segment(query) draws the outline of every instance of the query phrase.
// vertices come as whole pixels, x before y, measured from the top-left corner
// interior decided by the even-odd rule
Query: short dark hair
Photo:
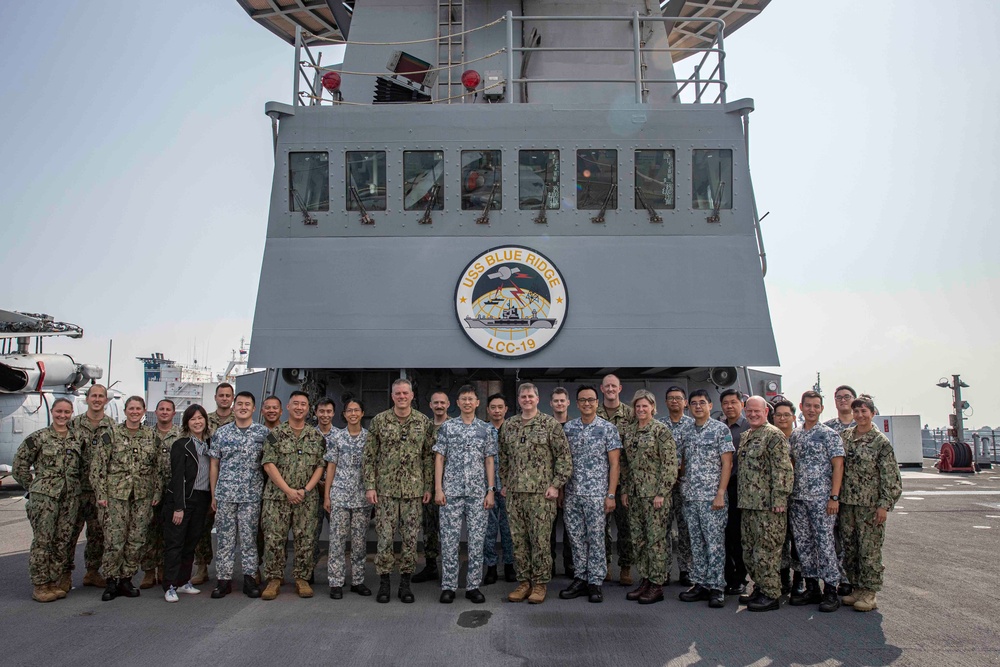
[[[465,384],[458,388],[456,396],[460,396],[464,394],[474,394],[478,400],[478,391],[473,385],[469,384]]]
[[[561,386],[557,386],[552,390],[550,395],[550,399],[555,396],[561,394],[565,394],[569,398],[569,393],[566,388]]]
[[[361,399],[357,397],[352,393],[348,392],[343,394],[341,399],[343,407],[346,411],[347,406],[351,403],[356,403],[363,413],[365,412],[365,408],[363,403]]]
[[[263,403],[265,403],[272,400],[277,401],[281,406],[282,402],[281,400],[278,396],[274,395],[269,395],[264,399]]]
[[[708,391],[704,389],[695,389],[689,394],[688,399],[689,401],[695,398],[700,396],[705,398],[709,403],[713,403],[711,397]]]
[[[309,402],[309,396],[306,392],[299,390],[295,390],[290,393],[289,398],[289,402],[293,398],[300,396],[306,398],[307,402]]]
[[[145,409],[146,405],[144,398],[137,395],[133,395],[126,399],[124,404],[127,409],[130,403],[135,402],[139,402]]]
[[[333,399],[328,397],[324,397],[319,400],[315,406],[316,409],[322,406],[329,405],[336,411],[336,405]]]
[[[823,405],[823,399],[822,395],[818,392],[813,390],[808,390],[801,395],[800,404],[804,404],[804,403],[807,398],[812,399],[819,399],[821,406]]]
[[[431,400],[435,394],[443,394],[446,399],[450,400],[450,397],[448,393],[444,388],[438,387],[431,391],[430,396]]]
[[[858,396],[857,392],[850,386],[846,385],[840,385],[835,389],[834,394],[838,393],[842,390],[848,390],[854,398],[857,398]]]
[[[666,391],[664,396],[666,396],[673,392],[678,392],[684,395],[686,394],[685,390],[681,387],[676,385],[671,385]]]
[[[235,399],[242,398],[249,398],[254,405],[256,405],[256,399],[253,393],[246,391],[242,391],[235,395]]]
[[[191,435],[189,428],[189,421],[197,414],[201,414],[205,421],[205,431],[207,432],[209,428],[208,421],[208,415],[204,408],[198,404],[192,404],[184,411],[182,419],[182,429],[185,434]]]
[[[592,385],[579,385],[576,391],[576,396],[578,399],[582,391],[590,390],[594,392],[596,398],[600,396],[597,388]]]
[[[778,407],[788,407],[791,411],[792,415],[796,415],[796,408],[792,402],[785,398],[780,398],[782,399],[777,400],[771,404],[771,408],[774,413]]]
[[[176,405],[174,401],[168,398],[163,398],[158,401],[156,405],[158,409],[160,404],[165,402],[166,403],[170,404],[174,409],[176,409]]]
[[[851,402],[851,409],[862,407],[862,406],[867,407],[873,414],[879,414],[871,396],[865,394],[861,395]]]
[[[505,406],[507,405],[506,399],[502,392],[498,392],[490,395],[487,400],[487,405],[498,399],[503,401]]]
[[[235,392],[233,385],[227,382],[224,382],[219,384],[216,388],[215,392],[216,396],[220,390],[227,388]]]
[[[727,397],[731,396],[735,396],[739,399],[742,404],[744,401],[741,393],[738,389],[730,388],[725,390],[720,393],[720,402],[724,400]]]

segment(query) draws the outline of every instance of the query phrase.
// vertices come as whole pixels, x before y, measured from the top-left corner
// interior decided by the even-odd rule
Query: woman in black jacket
[[[162,507],[164,534],[164,570],[163,585],[166,602],[178,602],[178,593],[191,594],[201,593],[190,582],[195,548],[203,532],[204,522],[211,503],[209,480],[209,459],[207,455],[209,437],[207,413],[202,406],[195,404],[185,410],[182,421],[183,436],[174,442],[170,455],[171,477],[163,495]]]

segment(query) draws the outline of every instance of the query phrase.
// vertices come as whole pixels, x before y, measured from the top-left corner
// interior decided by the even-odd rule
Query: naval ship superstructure
[[[266,240],[253,325],[250,365],[270,369],[247,388],[283,396],[295,388],[334,398],[349,390],[366,399],[369,416],[388,406],[388,386],[398,376],[412,379],[422,408],[433,389],[451,391],[471,379],[485,392],[504,391],[511,401],[515,384],[529,379],[543,389],[592,381],[614,372],[625,384],[624,400],[641,386],[661,397],[669,384],[774,395],[780,378],[747,368],[779,364],[764,287],[765,257],[748,162],[750,100],[727,96],[724,38],[763,10],[768,0],[599,0],[559,1],[387,0],[237,0],[251,18],[294,47],[292,101],[267,103],[275,160]],[[322,63],[323,48],[346,43],[342,64]]]

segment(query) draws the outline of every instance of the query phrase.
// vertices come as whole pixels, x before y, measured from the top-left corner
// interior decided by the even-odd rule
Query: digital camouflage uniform
[[[161,512],[154,511],[147,530],[142,566],[143,570],[148,572],[164,568],[164,538]],[[173,424],[166,434],[162,434],[155,426],[151,429],[154,435],[154,442],[160,457],[161,482],[163,490],[167,487],[171,474],[170,453],[172,445],[182,434],[180,429]]]
[[[883,581],[882,549],[885,533],[885,523],[875,526],[875,517],[878,507],[890,512],[901,495],[902,485],[899,470],[892,447],[887,437],[874,427],[864,434],[858,434],[855,427],[850,427],[841,434],[845,452],[845,467],[840,504],[841,528],[845,552],[844,564],[850,581],[856,587],[877,592],[881,590]]]
[[[670,512],[671,491],[676,481],[678,468],[676,443],[669,429],[656,419],[641,428],[637,422],[629,424],[624,431],[623,441],[622,490],[627,494],[636,562],[640,576],[656,585],[663,585],[668,576],[667,561],[666,517]],[[656,496],[663,497],[663,505],[658,509],[653,506]]]
[[[441,589],[454,591],[458,587],[460,538],[463,518],[467,525],[468,566],[466,582],[466,590],[478,589],[482,580],[483,562],[478,556],[482,551],[487,515],[484,503],[488,485],[486,462],[488,458],[497,459],[497,439],[491,426],[478,418],[468,425],[459,417],[447,421],[438,428],[433,451],[443,456],[442,490],[445,495],[446,504],[440,508],[440,526],[442,562]]]
[[[727,503],[722,509],[712,510],[712,503],[718,492],[722,473],[722,454],[735,452],[730,428],[720,421],[709,419],[699,427],[692,418],[690,422],[673,431],[683,442],[680,456],[684,470],[681,488],[692,559],[690,574],[691,581],[708,589],[723,590],[725,586],[725,530],[728,517],[728,496],[724,494]]]
[[[414,408],[402,422],[391,408],[375,416],[370,424],[368,438],[363,455],[363,483],[366,491],[376,490],[378,498],[375,513],[377,540],[376,571],[379,575],[390,574],[394,566],[393,540],[397,525],[401,536],[401,549],[398,561],[398,569],[401,574],[413,574],[416,558],[416,546],[422,518],[422,495],[431,493],[433,485],[432,459],[433,427],[431,420]]]
[[[552,559],[549,543],[556,512],[556,499],[545,499],[544,494],[549,487],[562,488],[572,474],[572,462],[568,444],[562,425],[552,416],[539,412],[531,419],[526,421],[519,415],[508,418],[500,429],[499,444],[500,473],[505,485],[508,514],[514,548],[515,566],[519,580],[544,585],[551,579]]]
[[[33,533],[29,556],[29,574],[33,585],[40,586],[57,582],[63,574],[70,571],[69,544],[73,534],[80,496],[80,477],[83,456],[81,443],[72,430],[64,436],[60,436],[52,426],[32,433],[21,444],[13,460],[12,473],[14,480],[29,492],[26,511]]]
[[[840,435],[849,428],[853,428],[856,424],[853,420],[847,424],[842,423],[838,417],[831,418],[822,424],[832,429],[839,435]]]
[[[104,533],[102,525],[102,513],[99,509],[90,479],[90,474],[95,454],[99,448],[110,444],[111,433],[117,424],[108,416],[104,414],[97,426],[93,426],[86,414],[75,416],[68,425],[79,440],[82,448],[82,463],[80,473],[80,495],[75,524],[69,544],[67,558],[70,570],[74,570],[76,545],[85,525],[87,530],[84,558],[86,570],[95,572],[100,569],[104,548]]]
[[[320,494],[316,488],[306,492],[303,502],[293,505],[280,487],[269,477],[264,488],[261,521],[264,537],[263,578],[267,580],[283,580],[286,561],[286,545],[289,529],[293,536],[294,560],[292,573],[295,579],[309,580],[314,568],[313,551],[314,533],[316,529],[315,510],[316,497]],[[298,437],[286,421],[271,431],[265,439],[261,465],[273,464],[288,487],[294,490],[304,489],[317,469],[323,465],[325,442],[321,434],[313,427],[305,424]]]
[[[514,564],[513,547],[506,504],[506,499],[501,492],[503,488],[499,468],[499,461],[495,460],[494,470],[496,491],[494,507],[487,511],[487,522],[484,543],[484,566],[489,567],[497,566],[498,558],[496,547],[498,535],[500,539],[504,564]],[[499,430],[493,425],[489,424],[495,438],[498,438]]]
[[[779,574],[782,547],[787,529],[787,514],[772,511],[773,507],[787,508],[789,496],[793,487],[793,472],[788,450],[788,443],[781,431],[773,425],[767,423],[743,433],[738,450],[739,471],[738,494],[742,523],[741,530],[744,561],[748,572],[756,585],[768,598],[777,599],[781,596],[781,584]]]
[[[317,525],[314,538],[314,545],[313,552],[314,566],[318,564],[322,556],[322,549],[320,543],[323,526],[324,521],[329,521],[329,516],[325,510],[324,503],[323,492],[325,488],[326,472],[326,467],[324,464],[324,471],[321,477],[318,488],[322,491],[317,495]],[[338,427],[331,426],[329,433],[323,434],[317,426],[317,429],[324,439],[325,452],[329,451],[337,435],[340,431]]]
[[[844,567],[844,548],[841,536],[842,532],[841,527],[842,511],[835,516],[834,535],[834,539],[840,577],[841,582],[849,582],[846,571]],[[854,427],[855,423],[853,420],[847,424],[842,423],[838,416],[824,422],[824,425],[831,428],[840,436],[848,428]]]
[[[205,519],[203,533],[195,549],[195,564],[207,566],[212,562],[213,558],[212,531],[214,527],[215,515],[209,506]],[[208,414],[208,430],[210,437],[220,427],[226,424],[231,423],[235,420],[235,416],[232,411],[227,417],[219,417],[216,410]]]
[[[369,434],[363,427],[357,436],[353,436],[345,429],[338,431],[336,437],[329,440],[324,459],[336,466],[330,489],[330,532],[328,566],[328,579],[330,587],[343,587],[345,580],[345,543],[349,537],[351,541],[351,563],[352,585],[364,584],[364,563],[367,549],[366,538],[371,516],[371,504],[367,501],[362,480],[362,470],[364,451]]]
[[[102,512],[105,541],[101,570],[105,577],[130,578],[138,571],[154,504],[159,502],[163,489],[163,476],[160,457],[151,429],[141,425],[136,431],[130,431],[124,423],[115,427],[111,433],[110,444],[99,447],[92,463],[90,478],[98,501],[108,501]]]
[[[827,504],[831,493],[833,469],[832,458],[845,456],[842,439],[832,428],[818,424],[808,430],[796,428],[789,439],[790,453],[794,469],[794,486],[789,510],[790,520],[803,577],[819,579],[835,587],[839,584],[840,576],[834,541],[834,530],[836,515],[827,515]]]
[[[616,502],[615,512],[605,516],[605,537],[606,563],[610,566],[613,551],[614,541],[611,534],[611,523],[613,519],[617,529],[618,567],[630,567],[635,561],[634,549],[629,520],[629,509],[622,506],[621,502]],[[634,411],[631,406],[621,402],[617,409],[611,414],[602,402],[597,411],[597,416],[610,422],[618,428],[620,438],[626,425],[635,421]],[[620,494],[622,484],[619,480],[619,488],[615,490],[616,499]]]
[[[439,558],[441,546],[440,529],[440,508],[434,503],[433,498],[430,503],[423,505],[422,512],[422,522],[424,555],[426,563]],[[441,425],[432,422],[432,444],[437,435]]]
[[[218,475],[213,494],[217,506],[216,527],[218,547],[216,565],[218,580],[232,580],[238,535],[243,575],[254,575],[258,567],[258,552],[256,538],[259,525],[262,493],[265,481],[262,466],[264,444],[270,432],[261,424],[253,423],[244,431],[233,422],[220,427],[212,437],[207,456],[218,461]]]
[[[668,561],[668,573],[672,570],[676,561],[679,572],[690,572],[693,567],[692,549],[689,529],[684,510],[684,501],[681,490],[682,480],[680,476],[672,489],[670,511],[667,517],[668,547],[670,551]],[[672,422],[669,415],[658,419],[670,429],[675,440],[679,465],[682,459],[682,452],[684,445],[683,433],[685,428],[694,424],[694,418],[688,415],[682,415],[680,421],[676,423]]]
[[[605,499],[608,492],[610,466],[608,452],[621,449],[621,438],[616,426],[602,418],[596,417],[587,425],[579,418],[567,422],[564,427],[572,459],[572,474],[565,487],[564,502],[564,520],[567,533],[572,545],[573,563],[576,577],[594,585],[601,585],[607,573],[605,536],[606,516],[604,510]]]

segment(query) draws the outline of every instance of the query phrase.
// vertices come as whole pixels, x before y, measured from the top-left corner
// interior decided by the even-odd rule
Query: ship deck
[[[101,603],[99,589],[75,588],[64,601],[44,605],[31,601],[27,569],[30,529],[24,513],[23,491],[6,483],[0,491],[0,619],[3,630],[0,658],[4,665],[45,665],[314,664],[336,660],[337,664],[430,665],[454,664],[499,665],[995,665],[1000,654],[1000,633],[995,632],[1000,574],[995,562],[1000,539],[1000,470],[971,475],[941,475],[926,463],[922,471],[903,470],[904,496],[888,520],[886,584],[876,612],[864,614],[844,608],[833,614],[819,614],[814,607],[783,607],[776,613],[750,614],[730,597],[724,610],[676,601],[680,587],[671,585],[666,602],[646,607],[624,601],[624,588],[606,584],[604,604],[559,600],[555,593],[569,581],[555,578],[545,603],[536,607],[502,601],[515,584],[501,583],[484,587],[488,603],[473,606],[460,593],[454,605],[439,605],[437,583],[415,585],[416,604],[404,605],[395,598],[386,606],[348,592],[340,602],[329,599],[326,585],[317,585],[314,599],[299,600],[287,584],[275,602],[251,601],[238,592],[222,600],[209,599],[210,586],[169,606],[154,588],[137,599]],[[369,558],[367,584],[374,588],[377,581]],[[76,563],[81,564],[83,544],[79,546]],[[322,563],[316,579],[325,580]]]

